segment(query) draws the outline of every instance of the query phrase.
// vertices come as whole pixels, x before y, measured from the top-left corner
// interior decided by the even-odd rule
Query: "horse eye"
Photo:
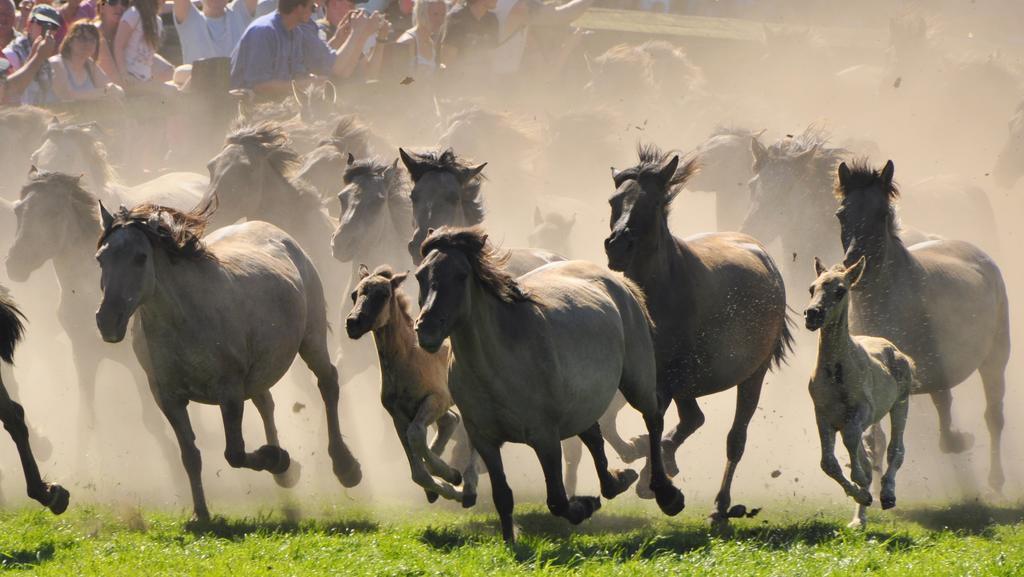
[[[848,290],[844,287],[838,287],[835,292],[837,298],[841,298],[846,294],[846,290]]]
[[[813,296],[814,294],[814,286],[812,286],[808,288],[810,295]]]
[[[353,291],[350,296],[354,304],[355,303],[357,299],[357,292],[355,291]]]

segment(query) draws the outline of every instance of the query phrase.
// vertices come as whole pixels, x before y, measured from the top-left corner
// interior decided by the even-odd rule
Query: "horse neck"
[[[417,338],[413,325],[413,321],[406,310],[399,301],[399,294],[393,294],[389,304],[389,319],[386,324],[373,330],[374,337],[382,367],[386,366],[388,360],[399,358],[407,358],[417,346]]]
[[[312,213],[307,208],[306,200],[301,191],[284,175],[269,167],[265,169],[271,174],[265,181],[257,210],[259,217],[274,222],[287,223],[287,228],[293,228],[297,224],[302,223]]]
[[[503,353],[510,344],[515,342],[516,331],[511,329],[517,321],[521,324],[524,317],[521,307],[526,303],[511,305],[503,302],[483,288],[477,281],[471,284],[471,313],[450,334],[452,354],[463,363],[475,363],[474,372],[485,374],[499,372],[509,355]]]
[[[837,318],[828,322],[821,327],[819,336],[818,365],[831,367],[836,363],[843,363],[847,358],[854,345],[849,329],[849,300],[847,300]]]
[[[648,299],[648,305],[655,317],[661,304],[667,302],[681,302],[680,295],[693,295],[692,286],[680,286],[680,279],[692,284],[695,274],[699,269],[699,260],[684,240],[676,238],[670,231],[666,215],[658,219],[658,230],[654,234],[650,243],[642,243],[636,250],[636,255],[626,272],[626,276],[638,284],[643,290]]]
[[[192,261],[181,257],[172,263],[171,258],[164,250],[154,246],[153,254],[154,278],[153,293],[140,304],[139,309],[144,324],[168,326],[185,326],[191,319],[204,318],[204,310],[213,303],[209,300],[210,291],[197,289],[204,286],[215,290],[209,279],[208,271],[209,261]]]
[[[887,232],[881,247],[873,254],[867,254],[867,268],[859,282],[854,287],[855,294],[860,293],[861,298],[875,302],[884,302],[896,298],[902,298],[902,294],[892,288],[901,285],[905,286],[912,282],[913,276],[917,268],[917,262],[903,244]]]

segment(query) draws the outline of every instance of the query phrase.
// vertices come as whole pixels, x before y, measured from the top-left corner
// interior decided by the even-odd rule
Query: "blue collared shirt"
[[[256,85],[270,81],[287,81],[313,74],[327,76],[331,73],[337,54],[319,38],[317,27],[312,21],[304,23],[289,32],[284,26],[280,13],[276,11],[255,19],[244,32],[231,57],[231,86],[236,89],[241,88],[251,89]]]

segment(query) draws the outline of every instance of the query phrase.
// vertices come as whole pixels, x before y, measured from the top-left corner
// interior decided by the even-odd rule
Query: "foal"
[[[406,279],[407,273],[395,274],[388,265],[378,267],[372,274],[364,264],[359,269],[360,281],[351,295],[354,305],[345,323],[349,338],[358,339],[372,330],[378,353],[381,370],[381,402],[393,419],[396,431],[410,464],[413,481],[423,487],[430,503],[440,495],[470,507],[475,501],[475,489],[467,482],[465,494],[451,486],[462,483],[462,475],[439,458],[459,422],[459,418],[450,410],[453,402],[447,386],[450,349],[446,342],[438,352],[432,354],[418,346],[408,299],[399,287]],[[429,448],[426,440],[427,426],[437,424],[437,436]],[[433,474],[447,481],[439,484]]]
[[[895,476],[904,459],[903,435],[908,413],[908,398],[915,381],[914,362],[889,341],[880,337],[850,335],[848,322],[849,292],[858,283],[865,268],[864,256],[848,269],[840,263],[828,271],[815,256],[814,265],[818,277],[811,288],[812,298],[804,314],[807,328],[812,331],[821,329],[817,365],[809,386],[814,405],[822,452],[821,467],[827,475],[837,481],[858,504],[850,527],[863,528],[866,524],[866,510],[872,500],[869,490],[872,471],[862,440],[865,431],[888,414],[891,422],[891,437],[887,451],[888,467],[883,476],[880,499],[884,510],[895,506]],[[835,437],[838,430],[850,455],[852,484],[846,479],[834,454]]]

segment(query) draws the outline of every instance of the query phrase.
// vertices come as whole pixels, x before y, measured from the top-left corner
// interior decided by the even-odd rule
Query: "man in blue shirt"
[[[337,51],[331,49],[318,35],[316,25],[312,22],[313,0],[279,0],[277,10],[254,20],[244,33],[232,55],[231,70],[231,86],[235,89],[250,89],[260,95],[277,96],[292,93],[291,82],[295,81],[301,86],[309,82],[312,75],[347,78],[356,70],[364,44],[387,24],[380,12],[372,15],[360,12],[351,17],[351,33]]]

